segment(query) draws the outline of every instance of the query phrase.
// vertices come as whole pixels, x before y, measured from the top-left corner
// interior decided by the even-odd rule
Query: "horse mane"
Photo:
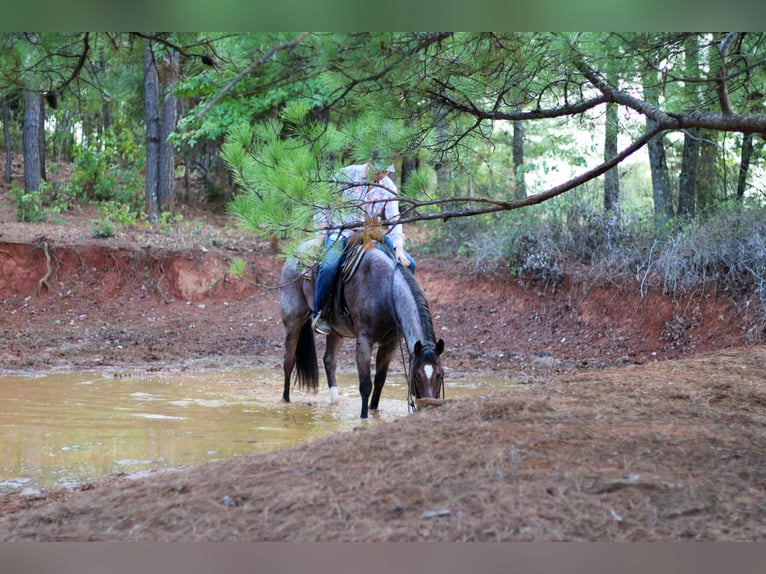
[[[422,289],[415,279],[412,273],[401,265],[397,264],[394,269],[394,273],[398,272],[405,281],[413,295],[422,327],[424,340],[421,342],[425,348],[434,348],[436,340],[429,304],[425,295]],[[402,320],[397,313],[396,316],[401,331]]]
[[[350,249],[359,244],[363,244],[366,252],[374,247],[376,242],[382,245],[386,234],[383,226],[382,226],[378,217],[372,217],[365,215],[363,223],[362,229],[356,231],[346,239],[346,248]]]

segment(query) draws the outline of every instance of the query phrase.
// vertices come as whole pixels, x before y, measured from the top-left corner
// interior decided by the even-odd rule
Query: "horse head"
[[[440,394],[443,384],[444,372],[439,359],[444,350],[444,341],[440,338],[435,345],[423,345],[421,341],[417,341],[410,359],[410,379],[411,391],[415,398],[440,398]]]

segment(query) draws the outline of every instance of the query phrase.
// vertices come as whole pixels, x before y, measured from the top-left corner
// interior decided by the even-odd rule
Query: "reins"
[[[413,391],[412,370],[412,356],[408,351],[409,360],[405,359],[404,347],[406,343],[401,331],[399,335],[400,350],[407,388],[407,399],[408,413],[410,414],[419,410],[415,402],[415,395]],[[392,284],[395,278],[396,272],[402,264],[397,261],[394,268],[394,272],[392,276]],[[441,398],[444,398],[444,381],[442,378],[440,386],[440,392]]]
[[[408,362],[404,356],[404,339],[401,335],[399,338],[400,348],[406,383],[407,381],[407,398],[408,414],[410,414],[417,411],[418,409],[415,403],[412,388],[411,372],[408,369]]]

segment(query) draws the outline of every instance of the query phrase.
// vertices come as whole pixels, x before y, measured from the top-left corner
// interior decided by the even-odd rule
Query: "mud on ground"
[[[671,300],[652,288],[642,295],[637,285],[583,285],[570,278],[555,291],[509,278],[478,278],[449,262],[418,256],[418,280],[429,298],[436,328],[447,344],[444,360],[448,371],[500,373],[518,385],[506,392],[457,401],[366,430],[337,435],[285,451],[239,458],[137,479],[110,479],[72,489],[0,496],[0,540],[334,540],[339,541],[456,540],[764,540],[766,532],[766,346],[749,346],[754,323],[750,306],[719,298],[711,291]],[[137,226],[108,239],[91,238],[92,207],[62,215],[58,223],[21,224],[16,222],[5,193],[0,193],[0,368],[7,370],[207,368],[238,363],[268,366],[281,378],[282,335],[277,288],[281,263],[273,246],[234,230],[226,217],[186,210],[185,223],[170,230]],[[248,263],[243,278],[231,277],[228,263],[239,256]],[[354,372],[349,345],[340,368]]]

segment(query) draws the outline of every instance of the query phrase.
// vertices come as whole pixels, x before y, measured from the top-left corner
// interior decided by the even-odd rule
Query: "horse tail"
[[[296,376],[299,387],[305,390],[317,391],[319,375],[317,361],[317,355],[313,330],[311,326],[311,320],[304,323],[299,336],[296,352]]]

